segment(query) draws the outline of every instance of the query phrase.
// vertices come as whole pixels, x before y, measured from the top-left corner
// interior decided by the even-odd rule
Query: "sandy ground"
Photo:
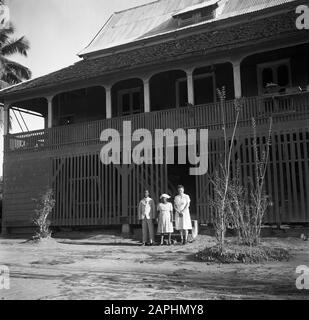
[[[70,234],[70,239],[64,239],[58,238],[55,244],[36,245],[27,243],[20,239],[0,239],[0,265],[7,265],[10,269],[11,290],[0,290],[0,299],[102,299],[106,300],[113,299],[120,300],[159,299],[168,300],[189,299],[309,299],[309,291],[300,291],[296,289],[295,282],[297,276],[295,272],[297,265],[309,265],[309,243],[294,238],[280,239],[265,239],[271,246],[282,245],[291,251],[292,257],[289,262],[269,263],[254,265],[230,265],[208,264],[194,261],[193,254],[213,242],[212,238],[205,236],[201,236],[192,244],[186,246],[160,247],[140,247],[136,241],[125,239],[119,236],[93,234]]]

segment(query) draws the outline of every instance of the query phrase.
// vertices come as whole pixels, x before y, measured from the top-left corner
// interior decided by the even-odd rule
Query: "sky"
[[[28,57],[13,56],[12,59],[30,68],[34,77],[41,76],[72,64],[80,59],[76,55],[88,45],[113,12],[122,10],[146,3],[153,2],[153,0],[6,0],[9,7],[10,19],[16,27],[16,37],[25,36],[29,40],[31,48],[28,53]],[[24,116],[25,120],[30,131],[42,128],[43,124],[42,120],[37,119],[30,116]],[[21,130],[14,116],[12,132],[20,132]],[[2,156],[0,162],[0,177],[2,174]],[[3,142],[1,138],[0,149],[2,154],[3,146]]]

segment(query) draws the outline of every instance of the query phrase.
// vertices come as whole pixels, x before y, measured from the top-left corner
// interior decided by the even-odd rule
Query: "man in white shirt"
[[[142,235],[143,233],[142,245],[145,246],[148,242],[148,238],[149,240],[149,244],[153,246],[154,240],[154,226],[153,221],[156,217],[155,203],[154,202],[150,197],[149,190],[145,190],[144,198],[140,201],[138,208],[138,217],[142,224]]]

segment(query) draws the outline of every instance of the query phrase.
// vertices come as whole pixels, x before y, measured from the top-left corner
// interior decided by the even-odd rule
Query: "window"
[[[195,105],[200,105],[205,104],[212,103],[216,102],[216,81],[214,73],[202,73],[204,74],[194,75],[193,80],[194,78],[194,95]],[[176,86],[176,104],[177,108],[182,107],[186,107],[188,99],[187,90],[187,78],[177,79]]]
[[[178,108],[187,106],[188,102],[188,96],[187,83],[187,79],[185,78],[181,78],[183,79],[178,79],[176,82],[176,107]]]
[[[209,73],[207,74],[202,74],[194,76],[194,83],[195,103],[196,105],[200,105],[205,104],[212,103],[216,102],[216,83],[215,74],[213,73]]]
[[[139,113],[142,113],[143,105],[142,88],[135,88],[131,89],[118,91],[118,105],[119,115],[122,116]]]
[[[216,14],[216,10],[218,7],[218,0],[209,0],[208,2],[204,2],[196,5],[191,6],[182,10],[181,11],[174,14],[173,17],[178,20],[178,26],[181,27],[201,22],[202,21],[206,21],[215,18]]]
[[[267,63],[262,64],[258,65],[258,78],[259,94],[282,93],[284,93],[289,86],[290,88],[292,84],[291,77],[290,61],[288,60],[284,60]]]

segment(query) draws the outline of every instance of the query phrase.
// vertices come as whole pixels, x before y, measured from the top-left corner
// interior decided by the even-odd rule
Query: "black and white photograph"
[[[128,317],[181,315],[207,318],[207,302],[222,301],[309,300],[309,0],[0,0],[0,303],[6,301],[68,300],[109,301],[110,306],[100,308],[102,315],[123,315]],[[137,302],[148,302],[143,310]]]

